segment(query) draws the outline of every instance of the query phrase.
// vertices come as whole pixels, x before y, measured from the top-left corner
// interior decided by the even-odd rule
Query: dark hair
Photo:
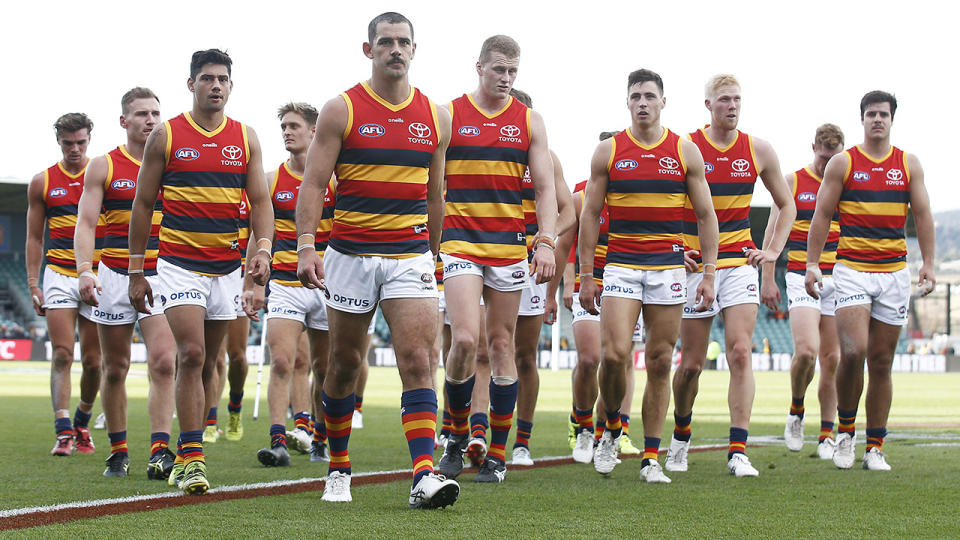
[[[88,134],[93,130],[93,123],[87,115],[83,113],[67,113],[57,119],[53,126],[55,130],[58,139],[65,133],[75,132],[83,129],[87,129]]]
[[[283,116],[289,113],[295,113],[303,117],[309,127],[316,124],[318,116],[318,112],[316,108],[304,102],[289,102],[278,109],[278,119],[282,120]]]
[[[532,109],[532,99],[530,95],[523,91],[515,88],[511,88],[510,95],[527,107]]]
[[[141,87],[135,87],[124,94],[121,99],[122,112],[125,116],[129,111],[129,106],[135,99],[154,98],[159,104],[159,99],[154,92],[147,88]]]
[[[871,104],[887,102],[890,106],[891,120],[894,116],[897,108],[897,102],[896,98],[893,94],[879,90],[875,90],[869,92],[862,97],[860,105],[861,119],[863,119],[866,108]]]
[[[371,20],[368,26],[368,43],[372,46],[375,39],[377,26],[381,23],[396,24],[406,23],[409,26],[412,40],[414,36],[414,31],[412,23],[406,17],[399,13],[395,12],[384,12]]]
[[[192,56],[190,68],[190,78],[194,80],[205,64],[209,64],[222,65],[226,67],[229,75],[231,75],[232,60],[227,52],[216,49],[209,49],[194,52]]]
[[[664,90],[662,79],[659,74],[647,69],[640,69],[631,73],[628,77],[628,91],[635,84],[650,81],[656,83],[662,98]]]
[[[600,132],[599,136],[599,140],[602,141],[613,137],[619,133],[618,131],[603,131],[605,132]]]

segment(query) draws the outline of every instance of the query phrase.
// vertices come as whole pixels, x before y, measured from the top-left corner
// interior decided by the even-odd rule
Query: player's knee
[[[84,371],[97,370],[101,370],[101,356],[99,350],[93,351],[84,352],[81,357],[81,364]]]
[[[104,367],[103,374],[103,381],[111,385],[122,384],[126,379],[129,368],[129,359],[117,358],[118,359],[113,359]]]
[[[583,374],[587,376],[595,373],[599,365],[600,359],[598,354],[578,354],[576,370],[577,370],[579,375],[581,370],[583,370]]]
[[[69,368],[73,361],[74,360],[73,351],[61,346],[53,347],[52,354],[52,358],[53,368],[58,371]]]
[[[170,354],[164,353],[150,359],[148,366],[148,370],[151,380],[173,380],[175,373],[175,355],[171,353]]]
[[[671,366],[671,356],[669,351],[659,350],[661,351],[649,351],[645,352],[645,368],[648,379],[665,379],[669,378]]]
[[[457,332],[450,337],[452,341],[451,348],[465,354],[475,354],[478,347],[478,337],[468,332]]]
[[[177,354],[179,363],[181,369],[203,369],[205,361],[205,352],[202,345],[195,343],[186,343],[179,346]],[[215,369],[211,365],[211,372]]]
[[[809,366],[815,361],[817,354],[813,347],[807,344],[796,344],[794,357],[794,361],[803,366]]]
[[[751,365],[752,361],[752,351],[750,346],[746,343],[735,343],[731,349],[727,357],[727,361],[731,371],[736,370],[748,369]]]
[[[687,363],[681,363],[676,372],[675,376],[679,378],[680,381],[685,382],[690,382],[698,379],[702,371],[702,366],[694,362]]]

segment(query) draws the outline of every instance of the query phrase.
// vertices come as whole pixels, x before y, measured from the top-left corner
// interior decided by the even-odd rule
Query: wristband
[[[314,244],[310,243],[306,243],[304,244],[299,244],[297,248],[297,252],[298,254],[302,251],[308,248],[315,249],[315,248]]]
[[[306,236],[310,237],[310,239],[311,241],[315,239],[315,235],[312,233],[303,233],[298,236],[298,243],[302,237]]]
[[[146,256],[143,254],[129,254],[128,258],[131,259],[142,259]]]
[[[143,274],[144,272],[145,271],[141,268],[142,269],[128,269],[128,274]]]
[[[269,254],[272,247],[272,240],[268,238],[261,238],[257,240],[257,247],[261,250],[266,250]],[[264,245],[264,241],[266,244]]]
[[[92,263],[88,261],[84,261],[84,262],[77,263],[76,269],[79,271],[81,276],[84,272],[82,268],[86,267],[87,272],[88,271],[92,269]]]
[[[820,264],[819,262],[807,262],[806,264],[806,268],[809,268],[814,267],[819,268]]]
[[[38,286],[38,282],[39,282],[37,277],[28,277],[28,286],[32,288],[33,287]]]
[[[267,248],[264,248],[262,247],[257,250],[257,253],[263,252],[267,254],[268,257],[272,255],[271,251]]]
[[[716,271],[717,265],[714,263],[703,263],[702,267],[703,266],[705,268],[709,266],[712,266]]]
[[[556,245],[555,241],[551,238],[543,235],[537,234],[534,239],[532,246],[534,250],[542,244],[545,244],[552,249],[556,250]]]

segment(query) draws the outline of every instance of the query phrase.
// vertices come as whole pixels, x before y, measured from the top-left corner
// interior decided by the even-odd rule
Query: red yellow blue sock
[[[491,432],[490,445],[486,456],[505,462],[505,447],[512,424],[514,410],[518,394],[519,385],[517,380],[508,385],[496,385],[492,379],[489,384],[490,392],[490,426]]]
[[[242,408],[242,404],[243,392],[237,392],[229,391],[228,412],[237,413],[241,412]]]
[[[445,386],[446,403],[451,415],[452,427],[451,431],[453,435],[467,435],[469,428],[468,419],[470,412],[470,406],[475,380],[475,376],[462,383],[453,383],[449,381],[445,381]]]
[[[734,454],[739,453],[745,454],[746,443],[748,436],[748,430],[740,428],[731,427],[729,431],[729,443],[727,459],[729,460]]]
[[[128,447],[126,439],[126,430],[123,431],[108,433],[108,437],[111,444],[111,454],[117,452],[127,454],[128,452]]]
[[[593,409],[578,409],[574,407],[573,410],[572,421],[577,424],[574,432],[578,435],[583,429],[594,433],[593,416]]]
[[[330,458],[329,472],[339,472],[350,475],[352,471],[348,453],[348,445],[351,429],[355,398],[354,393],[339,399],[331,398],[322,391],[322,400],[330,453]]]
[[[611,411],[610,410],[606,411],[606,430],[611,434],[611,439],[615,440],[622,435],[622,425],[619,407],[617,410]]]
[[[449,436],[452,431],[453,424],[451,415],[448,409],[445,406],[442,412],[442,424],[440,434],[441,437],[445,437]]]
[[[879,428],[866,428],[866,442],[867,444],[866,451],[870,451],[872,448],[876,448],[878,451],[882,451],[883,444],[887,431],[885,427]]]
[[[422,388],[403,392],[401,396],[401,403],[402,423],[413,465],[413,485],[415,486],[423,476],[433,472],[434,435],[436,430],[436,422],[437,400],[435,391],[431,388]]]
[[[217,421],[218,416],[217,407],[211,407],[208,412],[208,414],[205,422],[205,426],[212,426],[210,425],[216,426],[218,422]]]
[[[362,413],[363,409],[362,405],[363,403],[363,396],[359,395],[357,395],[354,407],[354,410],[358,412]]]
[[[529,448],[529,439],[531,435],[533,424],[533,422],[524,420],[517,418],[516,438],[514,448],[521,447]]]
[[[286,426],[282,424],[272,424],[269,429],[271,440],[271,448],[279,446],[283,446],[286,447]]]
[[[629,436],[630,415],[620,413],[620,419],[622,427],[622,433]]]
[[[85,412],[81,410],[79,406],[78,406],[75,411],[73,423],[74,427],[88,427],[88,425],[92,415],[92,411]]]
[[[684,416],[680,416],[674,411],[675,427],[673,435],[675,440],[686,442],[690,441],[692,432],[691,430],[692,416],[692,412]]]
[[[58,437],[65,435],[73,436],[74,432],[73,427],[71,421],[69,417],[64,417],[62,418],[55,418],[55,427],[56,433]]]
[[[151,435],[151,458],[160,452],[168,448],[170,436],[169,433],[163,432],[153,432]]]
[[[641,467],[649,465],[651,461],[658,461],[659,448],[661,441],[661,439],[657,437],[644,437],[644,450],[642,456],[642,460]]]
[[[826,439],[834,439],[833,433],[834,423],[829,421],[821,421],[821,428],[819,437],[818,442],[821,442]]]
[[[181,433],[183,462],[186,466],[194,462],[205,462],[203,451],[202,440],[203,430],[194,430],[192,431],[186,431]]]
[[[800,417],[802,419],[804,416],[805,409],[804,404],[804,397],[802,396],[798,398],[793,396],[790,409],[789,414]]]
[[[470,419],[469,421],[471,434],[471,438],[475,438],[478,437],[486,440],[486,434],[489,427],[489,420],[486,412],[478,412],[470,415]]]
[[[855,436],[855,424],[857,412],[857,409],[847,410],[842,410],[838,408],[838,434],[842,434],[846,433],[852,436]]]
[[[311,433],[310,424],[310,416],[308,411],[302,411],[294,414],[294,429],[301,429],[307,433]]]

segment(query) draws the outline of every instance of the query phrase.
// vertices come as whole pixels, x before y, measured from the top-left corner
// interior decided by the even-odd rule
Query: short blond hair
[[[520,47],[516,40],[506,35],[495,35],[488,38],[483,42],[479,58],[479,62],[483,63],[489,60],[492,52],[499,52],[508,58],[518,58],[520,55]]]
[[[844,136],[842,130],[836,125],[829,123],[825,123],[816,129],[814,144],[830,149],[834,149],[843,145],[844,143]]]
[[[709,99],[713,97],[720,88],[727,86],[735,86],[740,87],[740,83],[734,75],[730,74],[717,74],[710,78],[705,85],[705,97]]]

